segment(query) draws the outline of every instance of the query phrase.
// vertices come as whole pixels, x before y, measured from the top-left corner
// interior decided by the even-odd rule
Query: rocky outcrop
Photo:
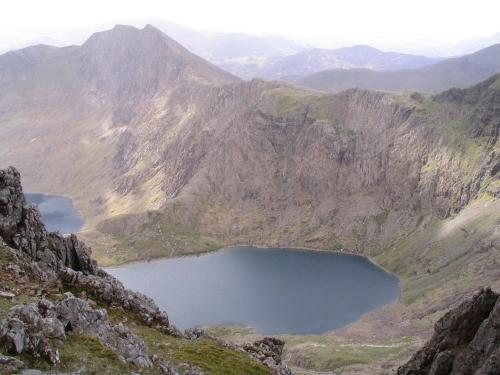
[[[126,361],[134,364],[139,367],[152,367],[152,362],[145,344],[126,327],[120,324],[116,325],[109,324],[106,309],[94,309],[87,300],[74,297],[71,293],[67,293],[64,299],[56,303],[43,299],[36,304],[21,305],[14,308],[0,326],[0,340],[6,350],[13,354],[19,354],[23,352],[27,352],[35,356],[41,356],[54,364],[60,362],[57,347],[66,337],[67,332],[95,337],[104,345],[108,346]]]
[[[59,276],[62,281],[76,288],[85,290],[90,296],[94,296],[104,302],[114,305],[120,306],[126,310],[137,313],[145,324],[168,332],[177,333],[174,327],[170,327],[167,314],[158,309],[153,300],[143,294],[125,289],[122,283],[112,276],[101,270],[98,270],[97,274],[87,274],[67,268],[59,272]]]
[[[0,355],[0,369],[4,371],[6,373],[15,373],[20,370],[24,368],[25,368],[25,366],[24,362],[23,362],[18,359],[14,357],[4,355]]]
[[[425,346],[412,357],[409,362],[398,369],[397,375],[495,375],[500,373],[500,296],[490,289],[483,289],[470,299],[463,302],[443,316],[436,324],[433,336]]]
[[[251,344],[243,345],[243,349],[268,367],[271,368],[276,375],[293,375],[293,371],[288,368],[287,366],[282,363],[282,356],[285,343],[283,340],[272,337],[266,337]]]
[[[15,168],[11,167],[5,170],[0,170],[0,237],[10,246],[23,252],[46,268],[56,271],[67,268],[94,274],[97,270],[96,263],[91,258],[91,250],[74,235],[65,237],[58,233],[47,233],[39,212],[35,207],[27,205],[22,189],[19,172]]]
[[[31,266],[39,268],[40,278],[59,280],[70,285],[84,290],[108,303],[120,306],[125,309],[139,314],[145,323],[151,326],[161,327],[165,331],[176,332],[174,328],[170,327],[167,314],[161,311],[151,299],[141,294],[126,289],[119,281],[96,266],[96,262],[91,257],[91,249],[78,239],[75,235],[65,236],[58,233],[47,232],[37,208],[27,204],[22,189],[19,172],[15,168],[11,167],[5,170],[0,170],[0,236],[6,244],[19,251],[36,263]]]

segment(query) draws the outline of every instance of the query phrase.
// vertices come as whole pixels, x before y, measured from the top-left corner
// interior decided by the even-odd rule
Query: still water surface
[[[398,298],[399,288],[397,279],[364,258],[350,255],[301,250],[279,249],[261,249],[250,247],[235,247],[204,255],[135,263],[106,270],[123,282],[126,287],[143,293],[153,298],[159,306],[167,312],[172,323],[182,329],[200,325],[235,325],[250,326],[259,332],[267,334],[318,334],[344,326],[357,320],[364,314]]]
[[[70,198],[54,195],[50,195],[35,193],[30,194],[25,194],[28,203],[37,205],[42,215],[43,220],[47,229],[50,231],[58,231],[64,234],[76,232],[80,230],[84,225],[84,221],[78,214]]]

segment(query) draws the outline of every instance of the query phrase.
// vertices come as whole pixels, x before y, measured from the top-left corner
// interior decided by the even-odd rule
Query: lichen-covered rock
[[[179,375],[177,368],[169,363],[162,363],[164,364],[160,364],[159,369],[160,367],[161,372],[166,375]]]
[[[168,316],[157,307],[151,299],[141,294],[127,290],[118,280],[97,267],[95,262],[91,257],[91,249],[78,239],[75,235],[63,236],[58,233],[47,232],[37,208],[27,205],[22,190],[19,172],[13,166],[5,170],[0,170],[0,238],[8,245],[15,249],[20,251],[32,260],[30,273],[40,279],[53,278],[85,290],[108,303],[121,306],[125,309],[138,313],[146,324],[157,327],[177,335],[177,330],[169,325]]]
[[[413,356],[410,361],[398,369],[398,375],[465,375],[469,374],[486,375],[500,374],[500,296],[490,289],[483,289],[470,299],[463,302],[443,316],[436,324],[434,334],[424,347]]]

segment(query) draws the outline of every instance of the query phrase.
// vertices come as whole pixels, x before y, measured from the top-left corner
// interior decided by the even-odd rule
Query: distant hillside
[[[239,33],[205,33],[172,23],[154,19],[150,22],[194,53],[206,59],[223,69],[239,77],[246,79],[260,78],[271,79],[280,79],[284,77],[294,77],[303,76],[327,69],[346,68],[366,68],[376,70],[389,70],[408,69],[421,67],[436,63],[439,59],[422,56],[392,52],[384,52],[366,45],[360,45],[336,49],[311,49],[304,45],[285,38],[269,36],[265,37],[255,36]]]
[[[314,49],[307,51],[284,57],[269,65],[264,67],[261,71],[255,74],[266,78],[275,79],[289,76],[290,77],[304,76],[325,70],[334,69],[342,69],[365,68],[375,70],[395,70],[419,68],[436,63],[440,59],[434,59],[423,56],[390,52],[384,52],[366,45],[355,46],[342,48],[332,50],[324,49]]]
[[[257,36],[240,33],[215,33],[203,32],[159,19],[150,19],[150,23],[183,45],[192,52],[204,58],[223,69],[242,78],[252,78],[257,77],[256,72],[280,58],[300,52],[308,48],[307,46],[283,37],[273,36]],[[140,24],[145,21],[138,19],[130,22]]]
[[[385,91],[400,91],[413,90],[427,92],[437,92],[454,87],[466,87],[472,85],[500,72],[500,43],[471,54],[456,58],[450,58],[429,66],[417,69],[394,71],[376,71],[368,69],[339,69],[323,71],[298,79],[297,83],[306,87],[334,93],[350,88],[360,88]]]

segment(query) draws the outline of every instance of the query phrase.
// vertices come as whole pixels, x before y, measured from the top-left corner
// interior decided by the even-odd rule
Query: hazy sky
[[[279,35],[326,44],[370,43],[375,45],[408,49],[423,47],[436,47],[455,44],[464,39],[489,36],[500,31],[500,0],[347,0],[343,1],[327,0],[248,0],[244,1],[230,0],[162,0],[122,0],[118,1],[106,0],[9,0],[1,2],[0,15],[0,46],[17,45],[41,36],[55,36],[59,31],[78,30],[92,30],[117,21],[129,18],[160,18],[194,28],[212,31],[235,32],[263,35]]]

